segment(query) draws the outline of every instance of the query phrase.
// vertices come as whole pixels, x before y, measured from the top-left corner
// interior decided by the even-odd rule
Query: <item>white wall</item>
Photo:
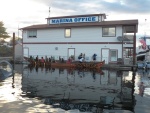
[[[68,52],[68,48],[75,48],[75,53],[76,59],[77,61],[77,56],[81,53],[85,53],[86,56],[90,58],[89,59],[90,61],[92,56],[95,52],[98,56],[98,61],[101,61],[101,49],[104,48],[117,49],[118,51],[118,58],[121,58],[122,56],[122,44],[68,44],[67,42],[119,42],[117,39],[118,36],[122,36],[122,28],[121,26],[117,26],[116,29],[116,37],[102,37],[102,28],[100,27],[89,27],[71,28],[71,38],[65,38],[64,34],[65,30],[64,28],[47,29],[43,30],[37,30],[37,38],[28,38],[27,35],[27,31],[24,31],[23,34],[23,42],[30,43],[38,42],[42,44],[23,44],[23,47],[28,47],[29,49],[29,55],[35,56],[39,55],[40,57],[43,56],[57,56],[57,58],[60,56],[62,56],[66,58],[67,59]],[[47,44],[51,42],[65,42],[67,43],[65,44]],[[58,47],[58,50],[55,50],[55,47]]]
[[[122,55],[121,53],[122,49],[122,46],[118,44],[119,45],[106,44],[108,45],[102,44],[83,44],[85,45],[79,44],[50,44],[52,45],[48,44],[39,44],[41,45],[35,44],[31,44],[29,45],[25,45],[28,46],[30,48],[29,51],[29,57],[30,55],[35,56],[39,55],[40,57],[49,56],[57,56],[59,59],[59,55],[60,56],[67,58],[68,52],[68,48],[75,48],[75,56],[77,61],[77,56],[81,53],[85,53],[85,56],[90,58],[88,59],[91,60],[93,59],[91,59],[93,54],[96,53],[97,55],[98,60],[101,61],[101,48],[106,48],[117,49],[118,51],[118,55],[119,59]],[[58,50],[55,50],[55,47],[58,47]]]
[[[115,38],[119,36],[122,36],[122,27],[120,26],[118,27],[116,27],[116,32],[116,37],[111,37],[102,37],[102,28],[100,27],[91,27],[87,28],[83,27],[77,28],[71,28],[71,38],[65,38],[64,31],[65,33],[65,29],[64,28],[50,29],[41,30],[37,30],[37,38],[28,38],[27,35],[27,31],[24,31],[23,34],[23,42],[109,42],[107,41],[111,42],[115,42],[118,41],[117,38]]]
[[[15,47],[15,60],[17,60],[22,61],[23,59],[23,58],[22,45],[20,44],[16,44]]]

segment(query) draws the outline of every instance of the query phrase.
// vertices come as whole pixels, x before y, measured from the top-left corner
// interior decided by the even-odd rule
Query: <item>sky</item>
[[[0,0],[0,21],[3,21],[5,27],[10,36],[12,36],[14,31],[16,36],[22,37],[21,32],[21,31],[17,29],[20,28],[32,25],[39,24],[46,24],[46,18],[50,16],[50,17],[61,16],[77,15],[84,14],[94,14],[105,13],[107,16],[106,22],[108,20],[127,20],[138,19],[139,22],[138,29],[137,37],[145,36],[150,36],[150,0]],[[50,8],[50,14],[49,11],[49,6]]]

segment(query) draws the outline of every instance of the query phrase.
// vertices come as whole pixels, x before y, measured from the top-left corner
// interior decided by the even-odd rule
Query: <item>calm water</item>
[[[20,65],[15,65],[15,72],[14,76],[7,76],[2,78],[0,84],[0,100],[1,104],[0,109],[6,104],[18,101],[21,103],[19,105],[27,106],[29,110],[26,110],[26,113],[30,113],[29,111],[44,113],[78,113],[82,112],[87,113],[149,113],[150,97],[150,82],[149,78],[150,76],[149,71],[139,70],[137,72],[127,71],[103,70],[95,71],[81,70],[65,69],[41,68],[35,67],[29,68],[28,66]],[[140,83],[143,82],[143,84]],[[30,104],[30,106],[27,105]]]

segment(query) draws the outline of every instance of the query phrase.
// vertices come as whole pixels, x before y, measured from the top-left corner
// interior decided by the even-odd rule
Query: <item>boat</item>
[[[76,61],[72,62],[64,62],[66,61],[62,62],[58,61],[52,62],[47,61],[43,62],[40,62],[40,60],[38,61],[27,59],[30,64],[28,65],[33,66],[42,66],[46,67],[61,68],[80,68],[95,69],[100,69],[105,63],[105,61],[95,62],[83,62],[81,63]]]
[[[103,62],[85,62],[81,63],[77,62],[67,63],[51,63],[51,67],[58,67],[56,68],[60,67],[63,67],[68,68],[66,67],[75,68],[82,68],[95,69],[99,69],[104,65],[105,61],[101,61]]]
[[[137,59],[137,68],[142,69],[140,68],[145,69],[149,69],[150,67],[150,52],[148,51],[144,51],[146,52],[141,52],[136,55]]]
[[[150,69],[150,61],[148,61],[144,60],[146,61],[140,62],[137,63],[137,66],[140,70],[141,68],[144,69]]]

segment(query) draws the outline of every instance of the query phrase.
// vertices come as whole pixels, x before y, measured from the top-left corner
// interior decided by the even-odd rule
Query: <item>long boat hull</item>
[[[42,66],[46,67],[61,68],[80,68],[95,69],[100,69],[105,63],[105,61],[99,62],[86,62],[80,63],[78,62],[66,63],[54,62],[56,63],[50,62],[46,62],[42,63],[40,62],[30,61],[30,64],[28,65],[33,66]]]
[[[58,68],[60,67],[69,68],[67,67],[72,68],[82,68],[95,69],[99,69],[103,66],[105,62],[104,61],[102,62],[91,62],[77,63],[78,62],[74,63],[51,63],[51,67],[55,67]]]

